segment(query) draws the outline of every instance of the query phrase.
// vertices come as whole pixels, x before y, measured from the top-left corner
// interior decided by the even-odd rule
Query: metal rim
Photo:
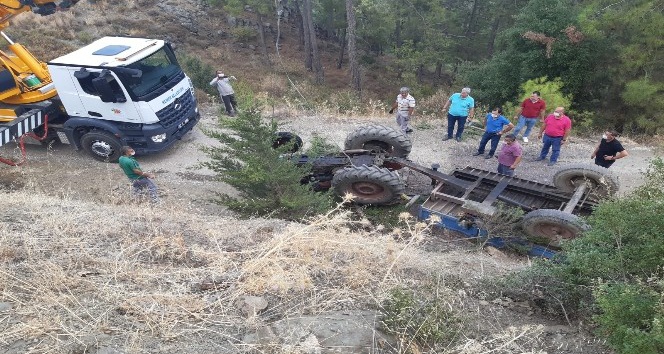
[[[94,140],[90,145],[90,150],[97,155],[101,157],[106,157],[111,156],[114,152],[113,148],[108,142],[101,140]]]

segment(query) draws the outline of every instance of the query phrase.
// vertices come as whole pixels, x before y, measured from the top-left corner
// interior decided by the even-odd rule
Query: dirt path
[[[117,165],[100,163],[93,160],[83,151],[75,151],[68,146],[58,144],[49,149],[34,145],[27,145],[28,163],[19,169],[1,165],[0,174],[2,184],[26,185],[49,194],[62,193],[84,199],[105,200],[112,198],[122,198],[127,187],[124,176]],[[201,211],[207,213],[225,213],[224,209],[210,204],[207,200],[215,193],[233,193],[232,189],[222,183],[214,182],[213,172],[196,166],[207,158],[198,147],[216,143],[199,129],[195,129],[171,149],[161,154],[139,157],[139,161],[145,169],[156,172],[158,185],[165,195],[165,200],[192,201],[201,207]],[[479,141],[479,132],[468,129],[462,142],[449,141],[442,142],[443,129],[440,120],[414,121],[415,131],[409,135],[413,142],[413,149],[409,158],[428,167],[431,163],[440,163],[442,172],[449,172],[453,169],[468,166],[494,171],[496,167],[495,159],[486,160],[481,157],[471,157]],[[320,136],[342,148],[347,134],[363,124],[377,123],[396,127],[391,117],[327,117],[299,116],[278,119],[284,130],[296,132],[305,142],[305,149],[313,136]],[[644,183],[642,173],[655,155],[654,148],[640,145],[628,139],[621,139],[631,156],[615,163],[611,171],[619,177],[622,194]],[[559,166],[549,167],[544,163],[532,161],[538,154],[542,144],[531,139],[531,143],[522,143],[524,150],[524,161],[515,172],[517,176],[548,184]],[[595,144],[595,140],[573,137],[568,145],[563,148],[559,162],[560,166],[570,163],[592,163],[590,156]],[[216,121],[217,106],[202,107],[203,117],[198,127],[213,127]],[[0,156],[15,156],[18,152],[15,146],[7,145],[0,148]]]

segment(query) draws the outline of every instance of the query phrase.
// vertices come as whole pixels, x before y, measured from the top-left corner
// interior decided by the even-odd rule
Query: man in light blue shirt
[[[450,140],[453,136],[455,123],[458,124],[456,135],[456,141],[460,143],[464,128],[468,117],[473,118],[474,114],[474,99],[469,94],[471,89],[465,86],[460,93],[454,93],[445,104],[442,109],[444,111],[448,110],[447,116],[448,120],[447,136],[443,138],[443,141]]]

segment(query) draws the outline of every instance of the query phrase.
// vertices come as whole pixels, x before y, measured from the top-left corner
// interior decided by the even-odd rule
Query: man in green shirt
[[[123,155],[119,159],[119,165],[132,183],[132,195],[136,197],[141,194],[146,188],[150,196],[152,203],[156,203],[159,201],[157,193],[157,185],[151,180],[155,177],[153,173],[145,172],[143,171],[138,163],[133,156],[135,153],[134,149],[128,146],[123,146],[121,150]]]

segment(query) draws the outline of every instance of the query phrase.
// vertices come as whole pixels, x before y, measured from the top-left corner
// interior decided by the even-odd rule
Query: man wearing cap
[[[447,135],[441,140],[445,141],[453,138],[454,126],[458,123],[456,135],[456,141],[460,143],[466,122],[469,117],[471,121],[474,115],[474,99],[469,94],[471,89],[465,86],[460,93],[454,93],[445,104],[442,109],[443,111],[447,111],[447,118],[448,122]]]
[[[571,119],[563,113],[565,113],[564,107],[557,107],[554,111],[554,113],[547,116],[544,121],[537,139],[543,139],[543,146],[539,156],[535,161],[544,161],[550,149],[551,151],[551,157],[548,166],[552,166],[555,165],[559,156],[561,147],[566,143],[571,130]]]
[[[407,133],[412,132],[412,129],[408,127],[409,121],[413,114],[415,106],[415,99],[409,93],[409,87],[402,87],[400,90],[400,94],[398,95],[389,112],[391,114],[397,109],[396,117],[396,121],[400,128],[402,132]]]

